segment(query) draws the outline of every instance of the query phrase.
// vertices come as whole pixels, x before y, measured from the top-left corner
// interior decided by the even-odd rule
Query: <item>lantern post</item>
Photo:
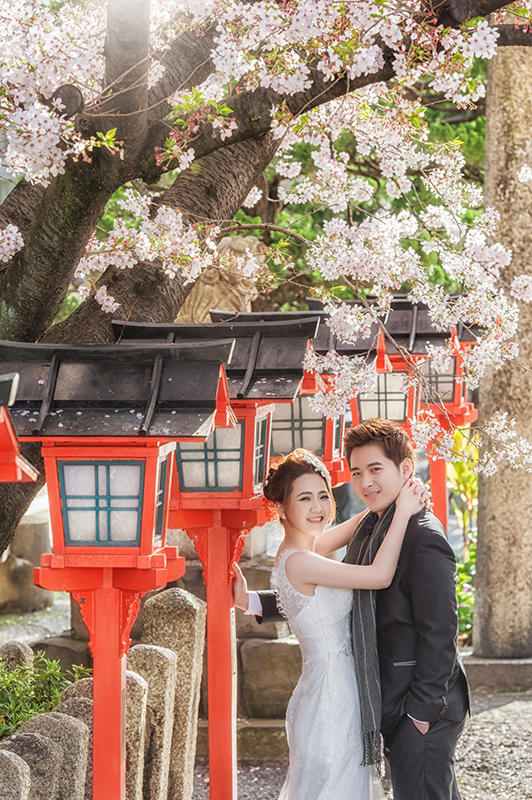
[[[267,521],[269,514],[263,504],[262,485],[269,466],[273,405],[290,406],[300,391],[303,381],[303,362],[309,339],[316,335],[317,319],[310,320],[266,322],[226,322],[219,324],[147,325],[114,321],[115,335],[123,341],[134,339],[144,341],[156,339],[179,343],[190,339],[234,337],[235,347],[231,357],[224,361],[228,380],[229,400],[236,419],[235,427],[213,430],[205,443],[181,442],[176,447],[177,481],[173,490],[170,511],[170,527],[184,529],[192,540],[202,564],[207,597],[207,648],[210,793],[212,800],[232,800],[237,797],[236,771],[236,681],[237,675],[232,588],[233,566],[238,560],[244,547],[247,533],[254,527]]]
[[[176,441],[204,441],[213,427],[216,414],[231,425],[225,373],[220,361],[200,361],[229,353],[233,342],[213,346],[179,348],[162,344],[83,347],[0,344],[0,364],[16,365],[21,375],[20,393],[11,413],[21,440],[41,442],[49,497],[54,552],[42,556],[41,566],[35,569],[35,582],[44,588],[69,591],[76,601],[89,634],[94,665],[93,772],[93,800],[125,800],[125,671],[130,632],[143,594],[180,577],[185,569],[184,559],[166,541]]]
[[[468,399],[466,386],[463,381],[464,368],[463,361],[463,353],[474,344],[474,336],[460,325],[460,329],[454,327],[451,332],[452,352],[452,359],[450,371],[436,374],[432,368],[430,358],[424,359],[421,366],[431,394],[422,402],[422,409],[427,408],[433,413],[444,430],[450,430],[453,425],[459,427],[472,424],[476,421],[478,413],[473,403]],[[448,519],[447,465],[443,457],[434,457],[429,444],[428,450],[431,488],[434,513],[447,529]]]

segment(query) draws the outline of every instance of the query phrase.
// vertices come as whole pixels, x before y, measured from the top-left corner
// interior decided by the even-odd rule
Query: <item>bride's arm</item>
[[[325,531],[317,537],[316,544],[314,551],[319,555],[326,556],[348,544],[364,515],[368,514],[368,509],[365,509],[353,517]]]
[[[375,556],[372,565],[352,565],[336,562],[309,551],[292,554],[287,558],[286,565],[287,577],[296,588],[310,588],[316,585],[324,585],[338,588],[369,589],[380,589],[388,587],[393,579],[409,519],[424,506],[424,500],[416,491],[414,481],[409,481],[402,489],[396,501],[396,506],[393,518],[387,533]]]

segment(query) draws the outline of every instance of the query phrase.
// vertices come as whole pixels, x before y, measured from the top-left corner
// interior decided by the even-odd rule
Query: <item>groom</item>
[[[360,631],[360,614],[355,612],[358,592],[354,592],[353,634],[356,651],[358,642],[364,641],[367,653],[371,654],[371,637],[375,639],[378,664],[373,671],[380,672],[381,709],[378,686],[359,673],[362,716],[380,714],[385,753],[389,761],[395,800],[460,800],[453,766],[455,748],[469,710],[469,697],[466,677],[457,652],[457,612],[455,586],[455,558],[442,526],[433,514],[422,510],[410,519],[394,580],[388,588],[376,592],[375,617],[363,620],[365,630]],[[380,515],[396,500],[404,480],[405,465],[413,471],[414,454],[406,433],[389,420],[373,419],[350,429],[345,436],[345,454],[351,469],[353,490],[370,511],[359,526],[348,546],[345,561],[349,563],[368,563],[368,553],[374,553],[372,534]],[[235,581],[235,604],[249,613],[256,613],[258,622],[280,619],[273,592],[248,592],[244,582]],[[354,652],[357,665],[365,662]]]

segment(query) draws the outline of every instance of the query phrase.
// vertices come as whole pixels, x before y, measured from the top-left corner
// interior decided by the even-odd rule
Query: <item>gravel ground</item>
[[[29,612],[22,614],[0,614],[0,642],[14,640],[30,644],[46,636],[55,635],[70,628],[70,595],[66,592],[53,592],[53,606],[40,611]]]
[[[526,694],[510,694],[478,695],[473,702],[474,715],[467,725],[458,747],[456,769],[462,800],[532,800],[532,771],[530,767],[530,755],[532,751],[532,693]],[[249,766],[238,770],[239,800],[276,800],[283,782],[285,768]],[[209,800],[208,771],[206,767],[197,767],[195,775],[194,800]],[[387,786],[390,800],[393,796]]]

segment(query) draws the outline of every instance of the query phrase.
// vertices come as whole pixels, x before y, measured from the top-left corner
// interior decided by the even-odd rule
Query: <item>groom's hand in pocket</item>
[[[428,732],[430,724],[429,722],[424,722],[416,720],[411,717],[410,716],[411,721],[415,726],[421,734],[425,735]]]

